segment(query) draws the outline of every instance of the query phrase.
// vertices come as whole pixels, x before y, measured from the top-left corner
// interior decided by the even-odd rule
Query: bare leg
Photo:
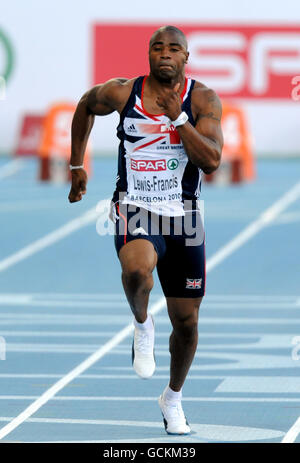
[[[180,391],[183,385],[194,357],[197,348],[198,338],[198,314],[202,298],[195,298],[191,299],[187,298],[167,298],[168,313],[173,327],[173,330],[170,337],[169,348],[171,356],[170,371],[170,380],[169,387],[174,391]]]
[[[152,243],[144,239],[136,239],[123,246],[120,251],[119,256],[122,268],[122,281],[126,296],[132,311],[138,323],[143,323],[147,317],[147,310],[150,292],[153,286],[153,278],[152,274],[157,262],[157,255]]]

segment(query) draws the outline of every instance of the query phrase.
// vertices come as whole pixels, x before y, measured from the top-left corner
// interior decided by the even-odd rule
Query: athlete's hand
[[[87,174],[85,170],[83,169],[75,169],[71,171],[72,179],[71,189],[68,198],[71,203],[79,201],[82,199],[82,195],[86,194]]]
[[[163,93],[157,97],[156,101],[159,107],[163,109],[165,115],[172,121],[176,120],[182,111],[181,106],[182,108],[182,102],[179,90],[180,88],[180,83],[177,83],[173,89],[165,89]]]

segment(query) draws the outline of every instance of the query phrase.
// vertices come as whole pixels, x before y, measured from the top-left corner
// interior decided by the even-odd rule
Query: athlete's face
[[[188,53],[183,38],[175,32],[159,32],[153,36],[150,42],[149,49],[149,61],[151,73],[159,80],[163,82],[170,82],[180,76],[184,75],[184,68],[188,58]]]

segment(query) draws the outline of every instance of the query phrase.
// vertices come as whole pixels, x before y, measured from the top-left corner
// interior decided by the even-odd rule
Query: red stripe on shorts
[[[119,206],[119,204],[115,205],[117,206],[118,215],[123,218],[124,222],[124,244],[126,244],[127,240],[127,218],[123,215],[120,213]]]

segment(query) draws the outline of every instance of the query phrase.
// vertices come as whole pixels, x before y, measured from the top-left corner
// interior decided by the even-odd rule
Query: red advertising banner
[[[190,57],[186,70],[186,74],[212,88],[223,98],[273,99],[291,99],[292,83],[293,76],[300,75],[300,25],[285,25],[203,24],[174,24],[186,34],[189,46]],[[93,26],[93,84],[100,83],[114,77],[124,77],[129,78],[149,73],[148,58],[148,44],[152,33],[162,24],[136,24],[98,23]]]
[[[30,155],[30,156],[38,154],[38,149],[42,135],[44,116],[40,115],[32,114],[25,114],[22,120],[20,132],[18,139],[18,143],[14,153],[17,155]]]

